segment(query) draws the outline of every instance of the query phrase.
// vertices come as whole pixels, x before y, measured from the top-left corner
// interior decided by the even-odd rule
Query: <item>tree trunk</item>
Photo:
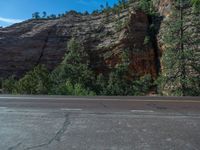
[[[185,58],[184,49],[184,45],[183,40],[184,34],[183,19],[183,0],[180,0],[180,18],[181,22],[180,33],[180,44],[181,60],[181,84],[182,92],[182,96],[185,96],[186,94],[186,83],[185,85],[186,77],[186,67],[185,69],[186,65]]]

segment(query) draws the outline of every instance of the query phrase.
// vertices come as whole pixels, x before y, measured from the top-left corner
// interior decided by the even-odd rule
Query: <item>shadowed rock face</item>
[[[19,76],[32,69],[39,64],[44,64],[51,70],[57,66],[61,62],[65,52],[67,52],[67,42],[74,36],[83,46],[90,56],[91,66],[96,72],[106,72],[113,68],[119,63],[121,62],[121,53],[126,49],[131,49],[131,60],[130,69],[138,75],[151,74],[156,77],[155,51],[150,44],[144,45],[144,40],[147,35],[147,31],[149,26],[149,22],[147,16],[142,12],[138,11],[134,11],[130,8],[123,11],[119,16],[111,14],[107,17],[101,14],[96,16],[92,15],[81,15],[73,13],[69,13],[63,18],[51,20],[44,19],[36,20],[30,20],[5,28],[0,29],[0,77],[7,77],[14,74]],[[122,27],[118,28],[118,22],[124,22]]]

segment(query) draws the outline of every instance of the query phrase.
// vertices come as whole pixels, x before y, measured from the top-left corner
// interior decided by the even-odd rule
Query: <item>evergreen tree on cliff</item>
[[[181,96],[192,95],[197,96],[195,95],[200,95],[200,74],[199,70],[200,60],[199,62],[200,54],[200,29],[199,31],[200,23],[200,14],[193,10],[192,4],[188,0],[177,0],[174,5],[173,11],[171,15],[166,22],[166,30],[163,39],[163,43],[165,43],[164,53],[162,57],[162,65],[163,63],[161,82],[161,89],[166,92],[167,95],[174,95]],[[197,6],[195,4],[195,9]]]

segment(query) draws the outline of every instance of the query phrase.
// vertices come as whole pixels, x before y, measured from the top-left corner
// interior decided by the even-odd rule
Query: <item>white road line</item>
[[[134,112],[145,113],[153,113],[155,111],[151,110],[131,110],[129,111],[136,113]]]
[[[8,107],[0,107],[0,109],[8,109]]]
[[[74,108],[75,109],[71,108],[73,109],[67,108],[62,108],[59,110],[66,111],[82,111],[82,109],[81,109],[76,108],[78,109]]]

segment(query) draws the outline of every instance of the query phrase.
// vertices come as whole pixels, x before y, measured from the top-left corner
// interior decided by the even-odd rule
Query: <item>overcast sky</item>
[[[64,13],[65,11],[74,10],[81,12],[85,11],[86,10],[90,12],[96,9],[100,9],[101,4],[105,5],[106,1],[106,0],[0,0],[0,26],[6,26],[31,18],[33,12],[41,12],[46,11],[48,15],[49,14],[53,14]],[[116,4],[117,0],[107,0],[107,1],[111,7],[115,2]]]

